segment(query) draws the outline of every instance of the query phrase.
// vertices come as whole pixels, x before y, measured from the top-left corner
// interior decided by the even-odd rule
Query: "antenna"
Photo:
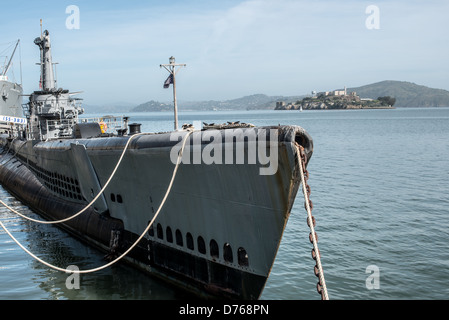
[[[40,24],[41,34],[41,38],[42,36],[42,19],[40,19]]]
[[[173,89],[174,109],[174,129],[178,131],[178,124],[177,109],[176,88],[176,83],[175,76],[178,71],[176,71],[175,67],[184,67],[187,65],[185,64],[175,64],[175,59],[172,55],[169,59],[169,64],[161,64],[160,67],[164,67],[170,74],[168,78],[166,80],[164,84],[164,88],[168,88],[170,84],[173,84]]]

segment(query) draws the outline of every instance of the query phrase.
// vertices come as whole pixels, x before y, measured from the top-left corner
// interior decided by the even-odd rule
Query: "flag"
[[[163,87],[165,88],[169,88],[170,84],[173,84],[173,74],[169,74],[171,75],[165,80],[164,85]]]

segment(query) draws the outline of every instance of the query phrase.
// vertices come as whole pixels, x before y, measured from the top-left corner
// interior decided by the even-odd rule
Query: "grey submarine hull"
[[[313,142],[308,133],[299,126],[275,126],[271,127],[245,128],[233,131],[233,139],[226,139],[227,129],[214,131],[216,145],[210,154],[211,143],[204,137],[208,130],[196,131],[189,136],[186,144],[189,152],[184,154],[167,201],[149,231],[124,260],[139,269],[205,298],[256,299],[260,297],[273,264],[300,184],[297,145],[303,146],[308,160],[313,153]],[[98,137],[82,137],[41,141],[12,139],[5,135],[0,135],[1,156],[0,161],[0,184],[20,201],[48,220],[57,220],[72,216],[87,205],[101,189],[109,178],[130,136]],[[179,139],[173,139],[173,133],[140,135],[131,141],[121,163],[104,192],[84,213],[68,221],[58,225],[74,236],[103,251],[112,259],[132,245],[154,216],[167,189],[174,167],[172,151],[186,133],[179,133]],[[276,171],[272,174],[260,174],[261,164],[249,162],[253,137],[258,149],[271,155],[276,152]],[[207,151],[218,163],[194,162]],[[236,156],[242,149],[246,160],[240,163]],[[226,163],[227,155],[232,151],[234,163]]]

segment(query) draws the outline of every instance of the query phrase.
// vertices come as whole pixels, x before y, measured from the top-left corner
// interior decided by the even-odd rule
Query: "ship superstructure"
[[[49,31],[45,30],[42,35],[33,41],[39,47],[40,53],[40,91],[35,91],[30,95],[29,102],[26,106],[25,111],[29,125],[28,129],[29,139],[34,140],[43,140],[66,137],[72,137],[74,125],[78,122],[78,116],[84,112],[81,106],[80,101],[72,97],[73,93],[61,88],[57,88],[57,83],[54,75]]]
[[[14,56],[21,40],[18,40],[15,45],[10,57],[6,57],[5,62],[0,65],[0,132],[8,132],[18,125],[20,126],[26,124],[26,120],[23,116],[22,105],[22,94],[23,92],[22,85],[16,82],[10,81],[8,75],[12,65]]]

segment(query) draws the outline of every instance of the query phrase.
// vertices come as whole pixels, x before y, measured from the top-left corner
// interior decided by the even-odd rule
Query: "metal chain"
[[[309,240],[313,245],[312,253],[312,257],[316,262],[314,269],[314,274],[318,277],[317,290],[320,295],[322,300],[329,300],[327,289],[325,282],[324,275],[321,263],[321,257],[320,252],[317,245],[318,237],[314,229],[316,225],[316,221],[311,212],[313,208],[313,204],[310,199],[311,189],[307,182],[309,174],[306,168],[307,158],[304,152],[304,148],[300,145],[296,145],[298,152],[298,159],[300,168],[301,182],[303,188],[303,192],[305,201],[304,205],[308,215],[307,219],[307,223],[310,229]]]

